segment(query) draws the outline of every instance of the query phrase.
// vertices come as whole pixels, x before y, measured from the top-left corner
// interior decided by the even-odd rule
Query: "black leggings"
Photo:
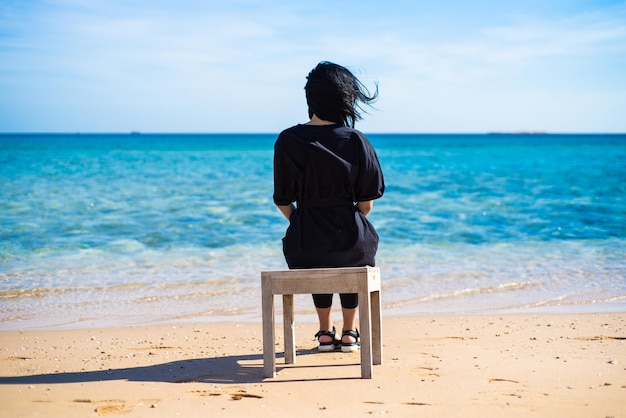
[[[358,293],[351,293],[349,294],[339,294],[342,308],[349,309],[353,309],[358,307]],[[316,308],[330,308],[332,304],[333,294],[312,294],[313,298],[314,304]]]

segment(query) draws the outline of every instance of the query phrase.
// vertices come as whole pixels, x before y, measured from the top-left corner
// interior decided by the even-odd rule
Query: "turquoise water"
[[[0,135],[0,329],[51,326],[121,325],[172,321],[215,320],[257,321],[260,317],[259,270],[285,268],[279,243],[287,224],[272,203],[272,148],[276,135],[71,135]],[[388,187],[384,197],[376,202],[370,218],[382,238],[377,261],[383,272],[383,300],[387,314],[556,311],[563,312],[626,310],[626,135],[368,135],[379,154]],[[303,314],[310,314],[313,306],[305,296],[297,305]]]

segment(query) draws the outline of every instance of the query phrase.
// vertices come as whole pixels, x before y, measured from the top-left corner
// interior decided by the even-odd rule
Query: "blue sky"
[[[0,132],[275,132],[308,119],[303,89],[306,73],[322,59],[349,66],[368,87],[378,82],[381,96],[375,107],[356,127],[365,132],[442,132],[540,131],[557,132],[626,132],[626,1],[529,0],[519,1],[362,1],[140,0],[0,0]]]

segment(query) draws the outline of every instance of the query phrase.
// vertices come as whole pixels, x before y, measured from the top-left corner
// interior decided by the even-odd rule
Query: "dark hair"
[[[305,90],[308,107],[309,117],[315,115],[321,119],[354,127],[356,121],[361,119],[360,111],[365,111],[360,103],[371,106],[378,96],[378,88],[376,84],[376,91],[371,96],[367,88],[347,69],[334,63],[322,61],[308,74]]]

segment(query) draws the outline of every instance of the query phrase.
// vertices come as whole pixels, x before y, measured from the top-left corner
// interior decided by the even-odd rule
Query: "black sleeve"
[[[274,148],[274,191],[273,200],[278,205],[288,205],[297,200],[297,193],[298,189],[297,185],[298,173],[297,168],[293,161],[292,157],[285,146],[286,135],[281,133],[276,142]]]
[[[363,136],[361,136],[361,148],[359,176],[355,190],[355,195],[356,201],[366,201],[378,199],[383,195],[385,188],[383,173],[376,153],[370,142]]]

